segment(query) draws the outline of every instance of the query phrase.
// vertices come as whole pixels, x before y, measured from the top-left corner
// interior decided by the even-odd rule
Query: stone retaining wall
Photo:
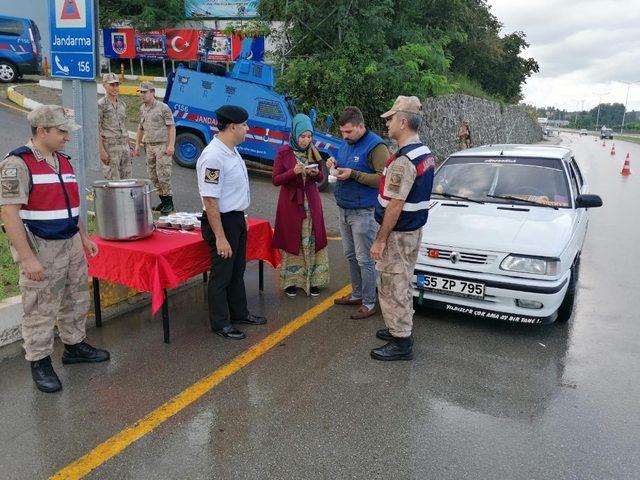
[[[542,128],[529,116],[525,110],[515,106],[504,106],[498,103],[462,94],[449,95],[430,98],[423,102],[424,118],[420,132],[420,136],[434,153],[439,161],[443,160],[449,155],[459,149],[458,145],[457,132],[464,118],[469,121],[472,141],[472,146],[503,143],[521,143],[528,144],[543,141]]]

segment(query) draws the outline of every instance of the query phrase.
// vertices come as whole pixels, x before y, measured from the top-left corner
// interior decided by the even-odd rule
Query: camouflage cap
[[[69,132],[77,130],[81,128],[81,126],[75,123],[73,114],[68,110],[56,105],[41,105],[28,114],[27,119],[32,127],[42,127],[47,128],[54,127],[60,130]]]
[[[382,118],[386,118],[391,116],[399,112],[414,114],[422,114],[422,106],[421,102],[419,98],[415,96],[404,96],[400,95],[402,96],[398,96],[391,109],[381,115]]]
[[[115,73],[104,73],[102,77],[102,83],[107,84],[115,83],[119,83],[120,81]]]
[[[155,87],[153,84],[153,83],[146,81],[143,82],[142,81],[138,90],[140,92],[145,92],[151,90],[155,91]]]

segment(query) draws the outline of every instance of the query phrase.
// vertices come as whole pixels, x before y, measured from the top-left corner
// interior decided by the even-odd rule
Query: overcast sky
[[[625,103],[628,86],[621,82],[639,82],[630,86],[627,106],[628,110],[640,110],[640,0],[488,0],[492,13],[504,24],[503,33],[510,33],[517,30],[525,32],[529,47],[522,56],[536,59],[540,67],[540,72],[531,76],[523,87],[524,102],[538,106],[553,106],[572,111],[580,108],[583,101],[585,111],[598,105],[598,93],[606,94],[601,97],[603,103]]]

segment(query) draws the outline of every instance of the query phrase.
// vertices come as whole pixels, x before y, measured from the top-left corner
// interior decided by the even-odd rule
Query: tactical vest
[[[384,188],[387,171],[395,159],[403,156],[408,158],[416,168],[417,176],[404,204],[402,211],[394,228],[394,231],[411,231],[419,229],[427,223],[429,202],[433,183],[435,162],[430,151],[425,145],[417,143],[408,145],[399,150],[397,155],[392,155],[387,162],[380,183],[375,212],[375,219],[381,225],[385,210],[391,199],[384,196]]]
[[[336,156],[338,161],[338,166],[342,168],[348,168],[366,173],[377,173],[370,166],[368,160],[368,155],[375,147],[384,142],[382,138],[372,132],[368,131],[365,135],[353,145],[346,142],[341,146]],[[337,182],[334,191],[336,201],[339,207],[346,209],[373,208],[376,204],[377,192],[375,188],[360,183],[352,179]]]
[[[23,206],[19,212],[20,217],[34,235],[46,239],[69,239],[78,232],[78,222],[80,201],[78,187],[75,174],[67,156],[59,152],[55,152],[59,165],[59,173],[56,173],[46,161],[38,161],[32,151],[28,147],[24,146],[9,153],[8,156],[18,156],[24,161],[29,171],[31,182],[27,204]]]

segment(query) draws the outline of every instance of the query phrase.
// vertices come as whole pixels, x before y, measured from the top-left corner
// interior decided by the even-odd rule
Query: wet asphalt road
[[[230,377],[201,398],[89,474],[87,478],[182,478],[205,479],[217,478],[580,479],[637,479],[640,466],[638,399],[640,395],[640,335],[637,320],[640,192],[638,171],[626,179],[619,175],[625,152],[640,160],[640,146],[616,141],[616,157],[591,138],[563,135],[590,181],[592,193],[600,193],[606,206],[593,210],[583,253],[577,310],[567,325],[535,326],[506,324],[425,310],[415,316],[415,361],[383,364],[370,360],[368,350],[380,344],[373,335],[383,324],[379,315],[363,321],[348,320],[348,307],[333,307]],[[46,395],[34,390],[25,361],[19,357],[0,362],[0,401],[3,427],[0,431],[0,478],[45,478],[128,426],[348,283],[348,275],[338,241],[330,243],[331,286],[319,299],[287,298],[277,289],[277,273],[267,267],[265,295],[257,294],[257,267],[251,264],[246,279],[251,310],[269,316],[268,326],[247,328],[248,340],[234,343],[212,335],[207,328],[203,289],[197,287],[171,297],[172,344],[163,345],[160,318],[151,319],[147,307],[89,332],[89,341],[109,349],[114,357],[109,364],[61,366],[59,343],[53,361],[65,387],[60,394]],[[261,188],[269,180],[252,178],[253,202],[267,209]]]

